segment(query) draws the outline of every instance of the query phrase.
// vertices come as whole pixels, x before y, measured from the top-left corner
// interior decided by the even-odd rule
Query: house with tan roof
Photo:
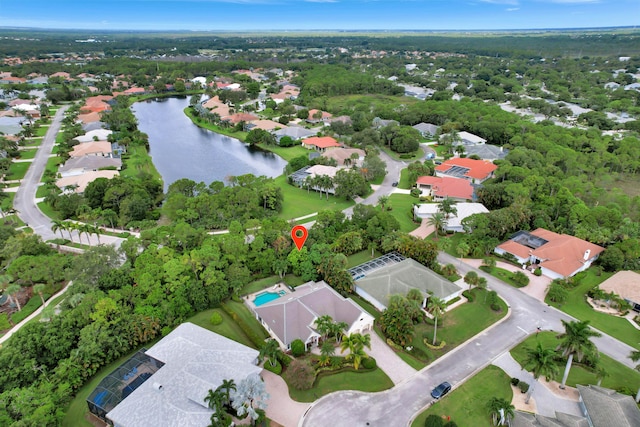
[[[462,202],[474,199],[474,188],[467,179],[444,176],[422,176],[417,179],[416,185],[421,191],[421,196],[432,197],[434,201],[440,201],[447,198]]]
[[[356,166],[360,167],[362,164],[366,155],[365,151],[360,149],[338,147],[326,151],[321,154],[321,157],[327,158],[335,160],[338,166]]]
[[[77,118],[79,122],[87,124],[88,123],[97,122],[101,121],[101,113],[97,112],[90,112],[92,113],[82,114],[78,114]]]
[[[328,123],[331,118],[332,118],[332,114],[331,114],[327,112],[315,109],[310,109],[309,112],[307,119],[307,122],[312,123]]]
[[[316,320],[320,317],[326,315],[330,316],[334,322],[343,322],[348,325],[343,332],[347,335],[355,333],[363,334],[373,329],[374,317],[364,311],[355,303],[351,299],[343,297],[323,281],[318,282],[308,282],[295,288],[294,292],[285,294],[274,300],[258,306],[252,303],[248,304],[257,318],[269,333],[280,345],[284,349],[289,349],[292,341],[299,339],[304,343],[306,348],[316,345],[321,335],[316,328]]]
[[[88,184],[98,178],[104,178],[111,179],[119,175],[119,172],[115,170],[101,170],[97,171],[89,171],[79,175],[74,175],[61,178],[56,181],[56,186],[61,189],[67,191],[70,189],[75,193],[82,194],[85,190]]]
[[[275,121],[269,120],[255,120],[246,124],[245,129],[250,130],[255,128],[260,129],[271,132],[276,130],[281,129],[287,128],[287,126]]]
[[[260,118],[256,116],[248,113],[236,113],[231,115],[227,116],[221,118],[221,120],[231,122],[229,123],[236,124],[242,122],[251,122],[259,119]]]
[[[635,312],[640,312],[640,274],[633,271],[620,271],[601,283],[598,288],[606,292],[615,294],[622,298],[629,303]]]
[[[570,277],[589,268],[592,264],[605,249],[602,247],[570,235],[556,233],[542,228],[538,228],[532,232],[520,231],[512,235],[510,239],[496,247],[494,252],[500,255],[511,254],[523,266],[529,264],[533,267],[539,267],[545,276],[554,279]]]
[[[478,160],[467,158],[452,158],[435,167],[435,172],[436,176],[446,176],[458,178],[463,178],[468,180],[472,183],[477,184],[481,183],[488,179],[492,178],[495,171],[498,167],[491,162],[483,160]]]
[[[312,137],[302,140],[302,146],[310,150],[314,150],[318,151],[323,152],[330,149],[336,148],[341,146],[334,138],[326,136],[328,137]]]
[[[73,145],[73,150],[69,153],[70,157],[80,157],[88,155],[110,157],[112,153],[112,147],[111,143],[105,140],[100,141],[82,142],[74,146]]]

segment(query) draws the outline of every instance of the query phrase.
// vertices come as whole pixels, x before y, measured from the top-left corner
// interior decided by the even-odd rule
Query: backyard
[[[600,363],[608,375],[602,380],[602,386],[608,388],[616,390],[627,390],[628,393],[634,394],[638,389],[640,382],[640,372],[631,369],[605,355],[600,352]],[[511,354],[516,361],[522,366],[526,360],[527,348],[534,348],[538,342],[542,344],[543,348],[550,348],[555,349],[559,343],[555,332],[542,332],[537,335],[532,335],[511,350]],[[573,387],[577,384],[585,385],[592,384],[597,384],[598,380],[596,373],[593,370],[574,359],[572,367],[567,381],[567,385]],[[559,372],[559,376],[555,380],[560,381],[567,360],[559,358],[557,362]]]
[[[635,348],[638,344],[640,332],[626,319],[594,310],[586,301],[586,295],[589,290],[602,282],[611,276],[611,273],[601,273],[601,275],[596,275],[596,270],[592,268],[575,276],[574,279],[578,284],[572,289],[568,289],[568,297],[565,303],[561,305],[547,300],[545,302],[580,320],[589,320],[591,325],[595,328]]]
[[[354,201],[349,201],[329,195],[328,201],[325,193],[321,195],[315,191],[308,191],[288,184],[286,176],[283,175],[275,178],[275,182],[278,187],[282,189],[283,199],[284,197],[282,211],[278,216],[287,220],[314,213],[323,210],[342,210],[354,205]]]
[[[445,397],[417,416],[411,425],[413,427],[424,427],[426,417],[433,414],[440,416],[449,417],[459,426],[487,427],[492,426],[489,412],[486,408],[487,403],[491,397],[501,398],[511,402],[513,395],[509,380],[509,376],[499,368],[491,365],[481,371]]]
[[[389,198],[388,207],[389,205],[392,209],[389,213],[396,218],[400,224],[400,231],[409,233],[420,226],[420,222],[414,222],[413,217],[413,205],[419,202],[418,199],[406,194],[392,194]]]

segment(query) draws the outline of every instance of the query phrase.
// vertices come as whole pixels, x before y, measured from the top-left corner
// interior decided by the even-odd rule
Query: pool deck
[[[259,307],[255,305],[254,301],[257,295],[259,295],[265,292],[278,293],[283,291],[286,293],[280,297],[292,293],[288,286],[283,283],[279,283],[275,285],[247,295],[243,297],[244,303],[248,305],[252,310]]]

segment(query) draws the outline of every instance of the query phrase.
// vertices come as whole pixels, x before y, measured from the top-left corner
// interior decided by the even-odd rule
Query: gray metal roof
[[[381,268],[360,278],[356,282],[356,286],[364,291],[386,307],[391,296],[397,294],[405,295],[412,289],[417,289],[421,291],[425,297],[430,294],[442,299],[446,299],[462,289],[458,286],[419,263],[412,259],[406,259],[398,263]]]
[[[159,426],[192,427],[201,427],[209,424],[212,412],[204,401],[209,389],[215,390],[221,383],[223,379],[234,379],[236,383],[254,373],[258,374],[263,370],[256,365],[258,351],[222,336],[190,323],[183,323],[145,353],[166,364],[106,415],[108,418],[121,427],[155,427]]]
[[[582,401],[587,411],[592,427],[636,427],[640,426],[640,410],[634,400],[631,396],[621,394],[616,391],[592,385],[587,386],[577,385],[578,390]]]
[[[503,159],[507,155],[509,150],[503,150],[499,147],[494,145],[488,144],[481,144],[479,145],[475,145],[465,146],[465,151],[467,156],[476,155],[484,160],[488,160]]]

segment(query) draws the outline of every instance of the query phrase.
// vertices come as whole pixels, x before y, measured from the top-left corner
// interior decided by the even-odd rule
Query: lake
[[[172,97],[139,102],[133,104],[132,109],[138,121],[138,128],[149,136],[150,154],[155,166],[163,178],[165,192],[170,184],[181,178],[187,178],[197,182],[204,182],[208,184],[214,181],[224,181],[227,176],[236,176],[250,173],[259,176],[275,177],[281,175],[287,162],[275,154],[251,147],[237,139],[218,134],[201,128],[192,123],[183,111],[189,105],[189,97]]]

